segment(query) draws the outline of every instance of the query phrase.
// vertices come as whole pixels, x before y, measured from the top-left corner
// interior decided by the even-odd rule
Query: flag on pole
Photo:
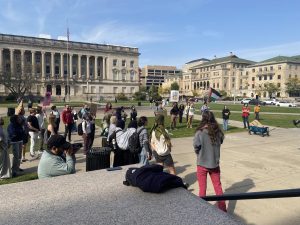
[[[69,27],[67,27],[67,41],[69,42],[70,39],[69,38],[70,36]]]
[[[215,89],[211,88],[210,87],[209,96],[209,100],[211,101],[215,101],[221,98],[222,95],[217,91]]]

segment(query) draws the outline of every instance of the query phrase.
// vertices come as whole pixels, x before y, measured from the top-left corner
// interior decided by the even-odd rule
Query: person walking
[[[64,136],[66,139],[67,135],[70,143],[71,141],[71,136],[73,124],[74,123],[73,114],[69,105],[67,105],[66,104],[65,109],[62,114],[62,120],[65,125],[65,131]]]
[[[224,105],[224,107],[222,111],[223,125],[223,130],[226,131],[228,130],[228,124],[230,113],[230,111],[226,105]]]
[[[223,195],[223,192],[220,177],[220,148],[222,143],[224,139],[224,135],[219,126],[215,118],[213,113],[210,111],[205,111],[202,115],[202,119],[196,131],[193,142],[194,150],[197,156],[197,178],[199,186],[199,197],[203,197],[206,196],[207,182],[207,174],[209,174],[215,191],[215,195]],[[218,208],[226,212],[226,206],[225,201],[218,201]]]
[[[179,109],[179,122],[181,125],[183,116],[185,109],[184,104],[180,104]]]
[[[248,107],[248,104],[244,104],[244,106],[242,108],[242,117],[245,130],[247,127],[249,130],[249,119],[250,111],[250,107]]]
[[[173,129],[171,130],[176,129],[177,118],[179,114],[179,110],[177,102],[174,102],[173,105],[172,109],[170,110],[171,120],[171,129]]]
[[[192,128],[193,119],[195,111],[194,103],[191,103],[189,107],[188,119],[187,128]]]
[[[260,120],[259,114],[260,112],[260,106],[261,105],[257,104],[256,105],[254,108],[255,118],[256,120]]]
[[[30,155],[32,158],[35,157],[35,148],[37,141],[38,136],[40,129],[39,125],[38,120],[35,115],[36,115],[36,110],[33,108],[31,108],[29,112],[30,112],[30,114],[27,118],[27,124],[29,129],[30,143]]]
[[[10,119],[10,123],[7,128],[8,136],[8,142],[11,146],[12,144],[13,156],[12,173],[12,177],[16,177],[19,172],[24,170],[20,169],[21,157],[23,141],[23,137],[25,133],[22,126],[22,121],[21,117],[17,115],[13,115]]]
[[[7,179],[11,178],[12,175],[9,155],[8,148],[8,141],[6,133],[5,133],[3,128],[4,124],[4,120],[1,116],[0,119],[0,180],[3,179]]]
[[[141,149],[141,151],[139,155],[139,163],[143,165],[147,165],[149,164],[149,160],[151,160],[152,156],[152,152],[149,144],[149,140],[148,133],[146,127],[148,123],[148,121],[147,117],[143,116],[139,118],[138,123],[137,133],[139,134],[139,141]]]
[[[164,123],[164,116],[162,115],[157,115],[155,118],[155,122],[150,132],[150,143],[153,155],[156,161],[156,163],[164,166],[168,168],[170,174],[172,174],[176,175],[173,158],[172,159],[171,150],[172,146],[170,137],[165,128]]]

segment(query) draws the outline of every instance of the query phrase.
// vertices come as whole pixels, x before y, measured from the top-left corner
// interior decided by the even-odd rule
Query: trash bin
[[[11,117],[11,116],[15,115],[15,108],[8,108],[7,112],[7,116]]]
[[[138,106],[141,106],[141,102],[138,102]]]
[[[90,171],[103,169],[111,167],[110,166],[110,160],[111,148],[107,147],[94,147],[87,153],[86,158],[86,171]]]

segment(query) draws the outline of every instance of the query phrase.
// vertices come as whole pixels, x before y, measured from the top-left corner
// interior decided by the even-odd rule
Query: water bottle
[[[114,138],[112,141],[114,151],[115,150],[117,149],[116,143],[116,140]]]

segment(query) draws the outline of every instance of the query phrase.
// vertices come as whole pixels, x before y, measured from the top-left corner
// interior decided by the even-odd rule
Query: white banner
[[[170,93],[170,102],[179,102],[179,91],[177,90],[171,90]]]

